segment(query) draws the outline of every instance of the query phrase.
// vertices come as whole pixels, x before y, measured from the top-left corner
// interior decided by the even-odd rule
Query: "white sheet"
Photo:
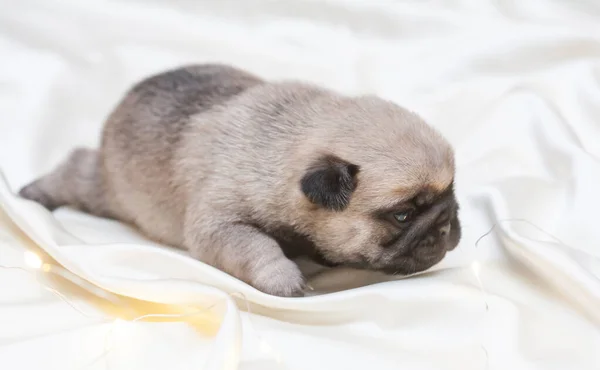
[[[0,182],[0,265],[24,266],[26,249],[86,280],[83,288],[35,270],[0,269],[0,366],[4,369],[333,369],[600,369],[600,230],[597,226],[600,174],[600,4],[594,1],[547,0],[445,1],[340,0],[334,1],[150,1],[1,0],[0,10],[0,167],[7,181]],[[76,145],[96,146],[103,119],[131,83],[151,73],[182,64],[210,61],[229,62],[269,78],[293,77],[314,81],[347,93],[375,92],[419,112],[450,139],[457,149],[459,195],[465,234],[460,247],[430,273],[393,282],[379,275],[347,270],[324,271],[311,280],[315,296],[301,299],[281,299],[262,294],[228,276],[168,248],[152,244],[126,226],[65,209],[52,213],[12,195],[20,186],[53,167]],[[213,305],[195,316],[162,319],[161,324],[132,320],[143,314],[189,312]],[[67,303],[43,286],[55,287],[71,302]],[[492,233],[474,245],[498,221]]]

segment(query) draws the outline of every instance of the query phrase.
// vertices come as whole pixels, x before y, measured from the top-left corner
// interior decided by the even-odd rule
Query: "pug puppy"
[[[57,169],[26,186],[19,192],[22,197],[38,202],[50,210],[63,206],[70,206],[95,215],[116,219],[134,225],[147,236],[160,242],[188,250],[192,256],[225,272],[268,294],[286,297],[303,295],[305,283],[301,272],[291,258],[303,254],[327,266],[339,265],[405,275],[423,271],[437,264],[460,240],[461,230],[453,184],[455,169],[453,148],[441,135],[415,114],[393,103],[374,96],[345,96],[315,85],[294,81],[268,81],[232,66],[209,64],[182,67],[152,76],[134,85],[106,120],[99,149],[76,148]]]

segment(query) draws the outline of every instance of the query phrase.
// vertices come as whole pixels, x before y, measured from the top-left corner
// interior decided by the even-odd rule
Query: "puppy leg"
[[[186,231],[185,240],[191,255],[200,260],[222,270],[239,279],[268,294],[286,297],[303,296],[304,279],[300,270],[297,265],[286,257],[279,245],[274,239],[252,226],[240,224],[227,224],[210,233],[203,233],[196,228]]]
[[[80,148],[74,150],[67,159],[52,172],[23,187],[18,193],[21,197],[38,202],[48,209],[53,210],[62,206],[71,206],[99,216],[110,216],[108,204],[105,196],[98,151]]]

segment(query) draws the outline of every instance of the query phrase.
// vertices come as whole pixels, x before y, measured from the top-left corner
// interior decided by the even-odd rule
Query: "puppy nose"
[[[440,228],[439,229],[439,233],[440,237],[445,237],[449,235],[451,229],[451,225],[452,224],[448,223],[447,224]]]

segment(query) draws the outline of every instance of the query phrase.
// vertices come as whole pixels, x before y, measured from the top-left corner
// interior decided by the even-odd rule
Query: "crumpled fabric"
[[[600,229],[596,226],[600,199],[600,5],[592,1],[545,0],[417,1],[316,0],[208,1],[0,0],[0,329],[0,363],[3,369],[244,369],[533,369],[600,369]],[[53,168],[76,146],[97,147],[103,120],[133,82],[154,73],[186,63],[227,62],[270,79],[291,78],[312,81],[348,94],[374,93],[419,113],[446,136],[456,149],[457,171],[456,183],[464,233],[459,247],[430,271],[403,279],[348,269],[317,269],[305,262],[313,291],[305,298],[289,299],[268,296],[174,248],[153,243],[127,225],[64,208],[52,213],[15,195],[20,187]]]

